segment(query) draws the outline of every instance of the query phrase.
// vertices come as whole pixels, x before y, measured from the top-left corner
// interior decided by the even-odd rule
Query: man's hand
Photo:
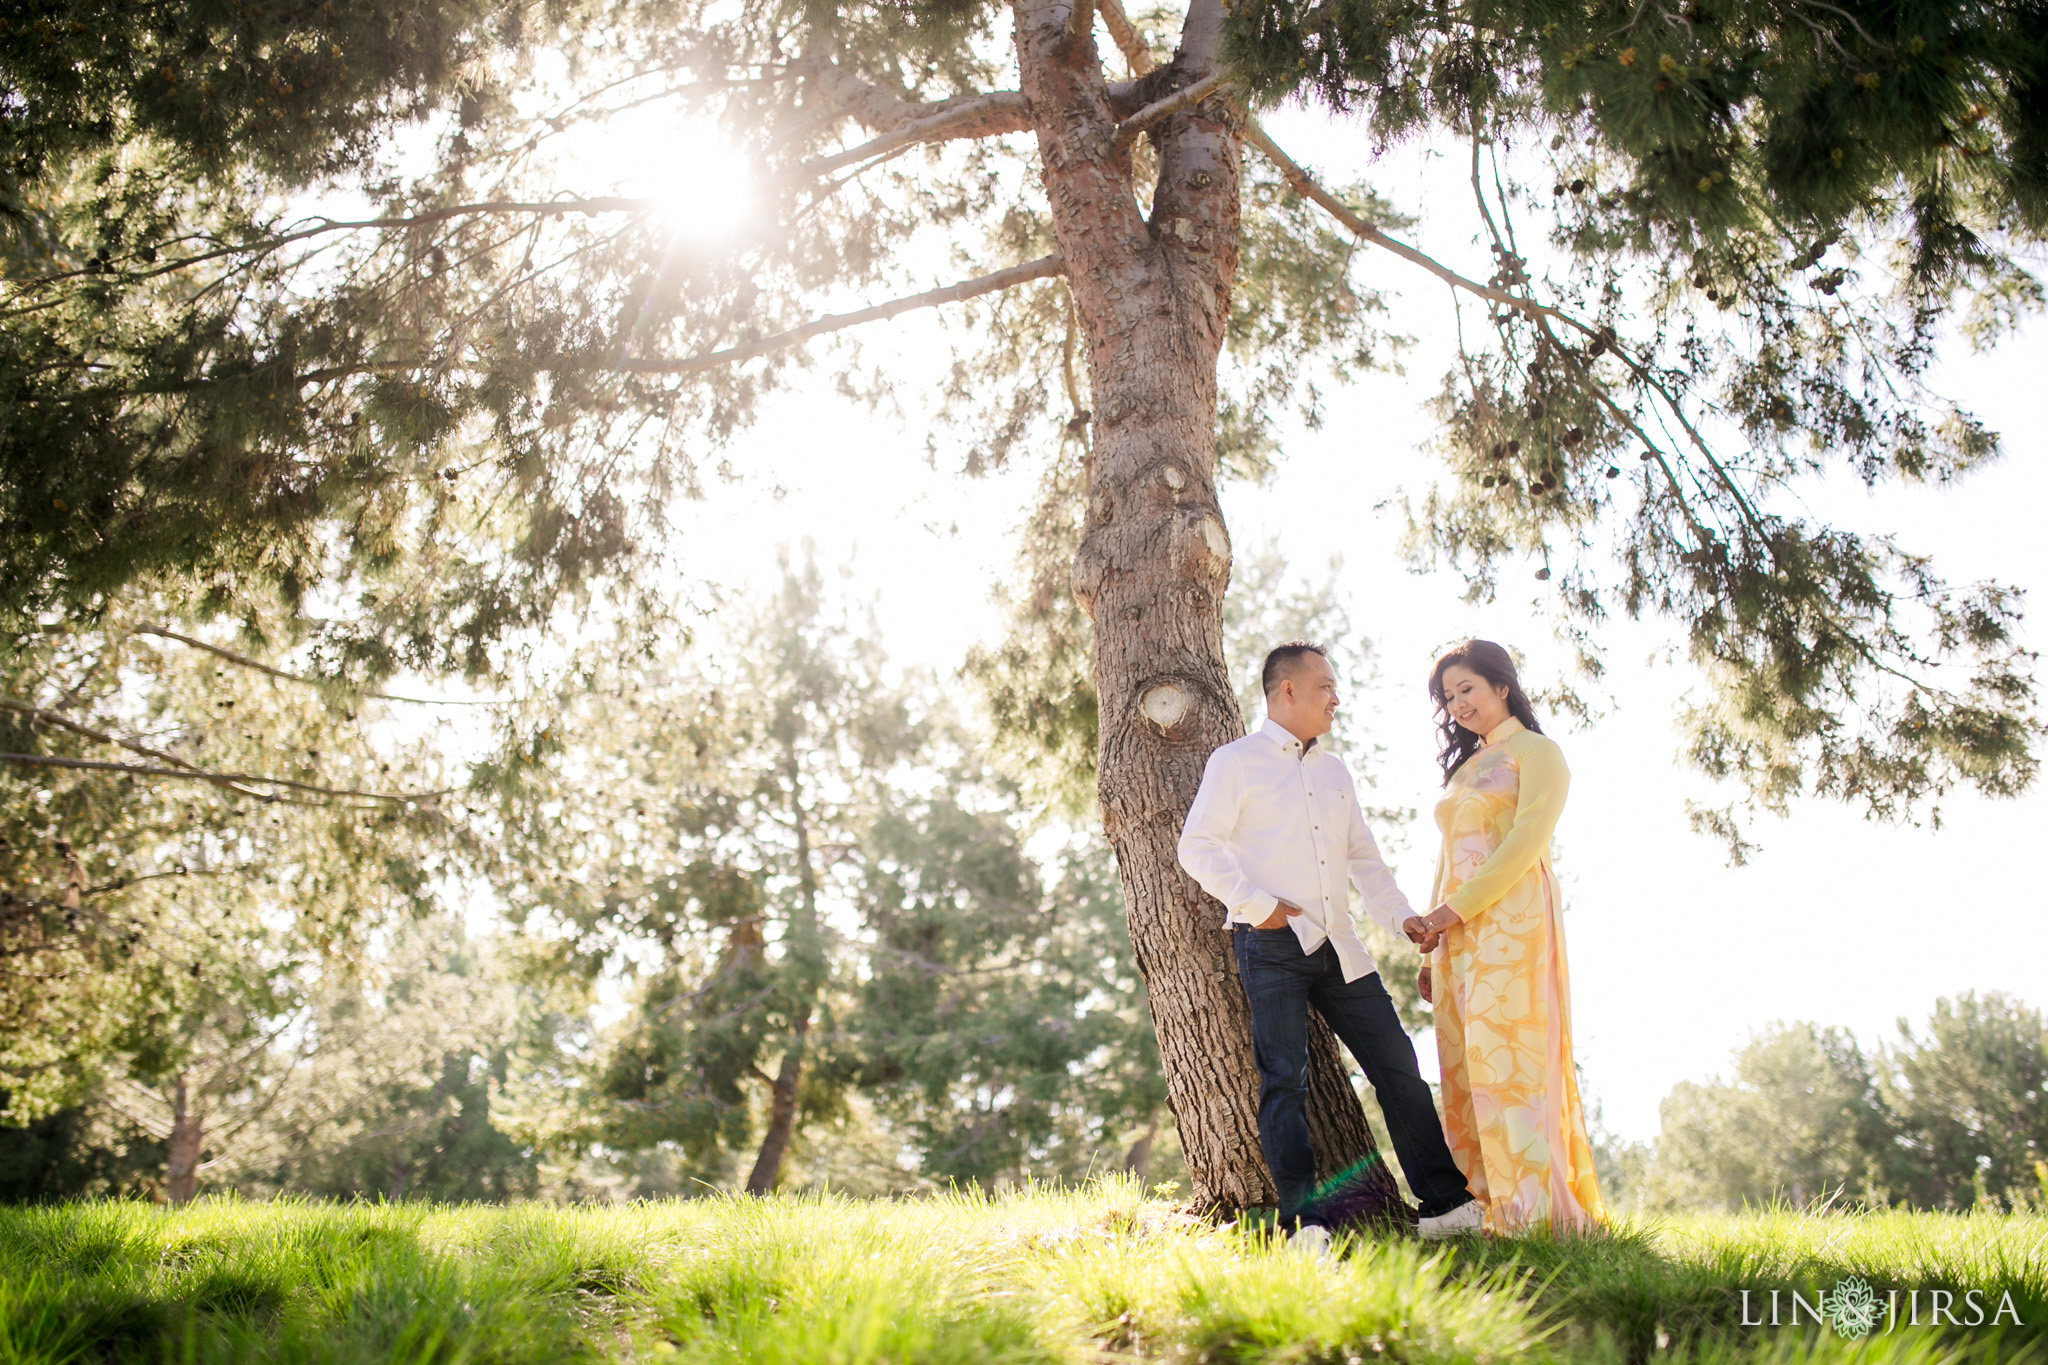
[[[1279,929],[1287,926],[1288,919],[1303,913],[1300,907],[1284,900],[1279,900],[1272,914],[1264,921],[1254,925],[1254,929],[1265,930]]]
[[[1424,1003],[1433,1004],[1432,968],[1426,964],[1419,969],[1417,980],[1417,985],[1420,996]]]

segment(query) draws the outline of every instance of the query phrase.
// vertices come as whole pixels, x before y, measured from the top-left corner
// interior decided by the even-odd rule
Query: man
[[[1379,1101],[1402,1170],[1421,1203],[1421,1235],[1437,1238],[1480,1228],[1483,1217],[1445,1143],[1441,1124],[1414,1052],[1349,911],[1346,879],[1357,886],[1369,913],[1398,937],[1425,930],[1386,868],[1363,818],[1347,766],[1316,742],[1331,729],[1339,703],[1335,675],[1322,647],[1297,641],[1271,650],[1262,669],[1268,717],[1258,730],[1212,753],[1179,842],[1179,862],[1226,909],[1242,983],[1250,1004],[1255,1058],[1262,1078],[1258,1118],[1262,1150],[1279,1194],[1281,1224],[1320,1246],[1327,1238],[1309,1206],[1316,1171],[1307,1122],[1307,1006],[1312,1003],[1360,1063]]]

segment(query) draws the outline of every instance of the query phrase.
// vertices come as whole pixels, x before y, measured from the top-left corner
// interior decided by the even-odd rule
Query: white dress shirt
[[[1257,924],[1269,918],[1282,898],[1304,911],[1288,920],[1306,954],[1316,951],[1326,940],[1334,945],[1347,982],[1377,970],[1349,911],[1347,880],[1356,885],[1370,914],[1398,937],[1404,921],[1414,914],[1381,857],[1359,809],[1353,781],[1342,759],[1312,744],[1307,748],[1289,731],[1268,718],[1258,730],[1213,752],[1177,845],[1180,864],[1226,909],[1226,923]]]

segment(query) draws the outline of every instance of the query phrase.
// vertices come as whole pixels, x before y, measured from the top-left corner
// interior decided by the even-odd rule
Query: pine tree
[[[435,906],[434,882],[452,869],[468,839],[457,798],[440,786],[438,764],[426,745],[373,734],[354,709],[381,706],[269,667],[123,602],[86,628],[46,627],[0,662],[0,1083],[10,1124],[87,1100],[123,1076],[175,1084],[186,1057],[210,1052],[219,1063],[298,1010],[307,991],[357,979],[372,940]],[[227,1066],[228,1080],[269,1064],[253,1055]]]
[[[524,931],[536,980],[572,988],[562,1014],[574,1019],[603,974],[627,965],[633,1010],[583,1064],[543,1045],[522,1078],[530,1126],[550,1143],[636,1150],[671,1143],[702,1178],[722,1178],[724,1160],[753,1148],[745,1189],[771,1191],[803,1119],[838,1107],[853,1072],[842,1037],[845,988],[858,954],[829,912],[842,903],[897,766],[918,759],[924,742],[909,723],[903,685],[884,676],[879,648],[857,620],[836,615],[816,563],[787,564],[778,590],[763,601],[729,603],[719,657],[630,658],[571,684],[571,694],[549,708],[549,753],[506,783],[498,883],[512,923]],[[573,1069],[589,1104],[568,1104],[549,1079],[558,1066]]]

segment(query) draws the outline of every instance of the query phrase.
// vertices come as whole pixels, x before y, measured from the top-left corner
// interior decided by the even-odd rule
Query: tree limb
[[[158,879],[215,876],[227,875],[220,870],[203,868],[195,869],[181,865],[174,870],[120,877],[113,881],[89,887],[81,894],[85,897],[91,897],[125,889],[136,884]]]
[[[1112,155],[1126,155],[1138,137],[1148,128],[1200,102],[1238,78],[1235,72],[1226,69],[1214,73],[1137,111],[1118,125],[1112,140]]]
[[[337,789],[281,778],[250,774],[217,772],[204,769],[158,767],[67,758],[48,755],[0,753],[0,762],[84,770],[117,772],[148,776],[201,781],[223,786],[241,783],[276,786],[332,797],[346,797],[397,803],[429,800],[452,794],[457,789],[442,789],[413,793],[388,793],[350,789]]]
[[[990,137],[1030,128],[1029,106],[1021,92],[1001,91],[953,103],[923,117],[914,118],[854,148],[813,159],[772,177],[771,185],[780,188],[813,180],[843,167],[888,154],[914,145],[961,139]]]
[[[1093,30],[1094,0],[1073,0],[1067,21],[1064,39],[1064,46],[1070,56],[1077,52]]]
[[[838,112],[854,118],[869,129],[888,130],[934,112],[932,106],[912,102],[855,75],[818,51],[806,55],[795,64],[801,76],[805,76],[836,103]]]
[[[630,372],[662,374],[688,374],[725,364],[737,363],[826,334],[873,321],[887,320],[904,312],[933,307],[1007,289],[1031,281],[1056,277],[1064,273],[1064,261],[1055,254],[956,284],[846,314],[826,316],[798,327],[737,347],[674,360],[622,360],[617,367]]]
[[[311,686],[323,686],[319,680],[282,670],[201,639],[156,626],[131,627],[131,633],[161,637],[196,648],[266,675]],[[431,699],[364,691],[356,694],[368,698],[413,704],[475,706],[501,704],[495,700]],[[312,382],[312,376],[301,376],[299,382]],[[404,364],[402,368],[416,368]]]
[[[1123,8],[1120,0],[1098,0],[1097,7],[1114,42],[1125,58],[1134,76],[1143,76],[1154,68],[1155,64],[1151,54],[1137,33]]]
[[[200,767],[167,752],[99,731],[68,718],[59,713],[7,698],[0,698],[0,709],[27,716],[38,722],[64,729],[93,741],[119,747],[134,753],[196,772],[204,772]]]
[[[1223,21],[1228,7],[1227,0],[1191,0],[1184,18],[1177,60],[1198,70],[1217,59],[1221,49]]]
[[[1272,141],[1255,119],[1248,124],[1245,139],[1278,168],[1291,187],[1327,211],[1355,235],[1420,266],[1455,288],[1536,317],[1552,318],[1592,336],[1596,330],[1553,307],[1468,278],[1417,249],[1388,235],[1338,200]]]
[[[133,282],[155,278],[219,259],[250,253],[266,254],[303,240],[332,233],[365,230],[404,230],[469,216],[500,215],[556,216],[567,213],[589,216],[650,211],[660,207],[660,201],[649,198],[604,196],[591,198],[542,201],[487,201],[451,206],[414,215],[355,220],[312,219],[307,226],[262,240],[197,252],[144,270],[123,272],[122,279]],[[22,281],[21,289],[94,275],[96,271],[80,269]],[[29,310],[7,310],[6,317]]]

